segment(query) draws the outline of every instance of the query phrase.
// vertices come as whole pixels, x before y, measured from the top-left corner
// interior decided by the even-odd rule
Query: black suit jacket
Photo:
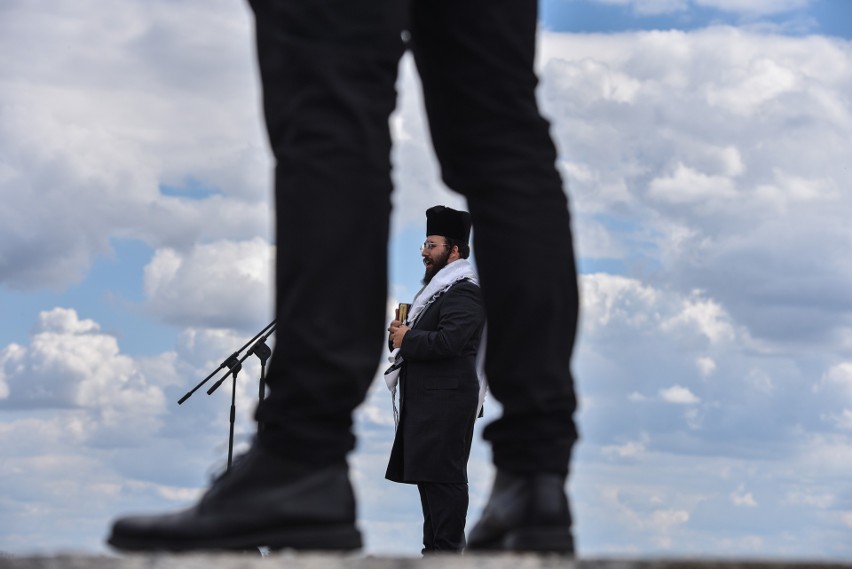
[[[467,462],[469,457],[478,402],[479,385],[476,370],[476,356],[485,322],[485,310],[479,286],[467,281],[459,281],[425,310],[416,323],[404,336],[400,349],[404,362],[400,375],[400,419],[393,445],[386,474],[389,480],[408,483],[425,482],[467,483]]]

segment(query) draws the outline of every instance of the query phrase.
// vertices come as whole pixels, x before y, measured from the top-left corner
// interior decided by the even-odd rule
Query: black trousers
[[[441,552],[461,552],[466,544],[464,531],[469,501],[468,483],[453,483],[418,482],[417,486],[419,490],[424,520],[423,527],[423,554]]]
[[[296,459],[320,464],[341,460],[354,446],[352,411],[362,402],[380,362],[384,345],[391,179],[389,117],[395,106],[398,62],[405,49],[412,50],[420,76],[434,146],[446,185],[466,196],[474,227],[474,250],[488,317],[487,369],[491,392],[503,405],[503,415],[484,430],[497,467],[515,471],[566,472],[576,434],[573,417],[576,404],[570,365],[577,321],[578,293],[568,207],[547,122],[539,115],[535,95],[537,81],[533,68],[538,6],[534,0],[250,0],[256,16],[257,46],[267,130],[276,161],[275,186],[277,233],[277,346],[269,370],[270,396],[258,407],[257,418],[265,425],[259,442]]]

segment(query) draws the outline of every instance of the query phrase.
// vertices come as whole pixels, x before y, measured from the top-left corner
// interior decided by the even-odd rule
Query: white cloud
[[[811,506],[822,509],[827,509],[831,507],[835,504],[837,497],[830,493],[806,491],[791,491],[786,494],[785,501],[791,504],[807,506]]]
[[[706,297],[702,291],[694,290],[684,297],[675,291],[655,289],[636,279],[602,273],[581,275],[582,333],[587,336],[604,338],[616,334],[665,335],[674,341],[706,344],[706,346],[725,345],[739,337],[734,324],[724,308],[717,302]],[[700,365],[705,371],[712,360],[704,355]]]
[[[697,329],[713,343],[731,340],[736,336],[728,316],[720,305],[712,300],[703,299],[700,292],[696,291],[688,299],[684,299],[681,312],[675,316],[663,322],[661,326],[663,330],[675,330],[683,326],[688,325]]]
[[[754,535],[745,535],[732,538],[719,539],[716,548],[719,551],[739,551],[744,553],[762,552],[767,550],[767,544],[765,539],[760,536]]]
[[[689,429],[696,431],[704,429],[706,413],[694,406],[686,409],[683,414],[686,423]]]
[[[633,392],[628,396],[628,400],[632,402],[643,402],[648,401],[648,397],[640,393],[637,392]]]
[[[647,451],[647,446],[650,441],[650,436],[646,433],[641,433],[639,440],[626,442],[622,445],[609,445],[602,447],[602,453],[606,456],[623,459],[634,459],[641,458]]]
[[[746,382],[749,387],[759,393],[767,394],[771,393],[776,389],[771,376],[764,370],[758,368],[750,369],[746,377]]]
[[[121,355],[115,338],[99,332],[99,326],[91,320],[79,320],[74,310],[58,308],[41,314],[29,346],[9,345],[0,352],[0,380],[9,388],[4,404],[7,408],[80,408],[97,417],[103,428],[134,427],[127,432],[140,436],[153,433],[159,426],[158,416],[163,413],[164,400],[161,388],[151,384],[141,373],[131,358]]]
[[[793,92],[801,88],[798,84],[800,77],[797,73],[777,61],[767,58],[759,58],[748,63],[747,68],[740,70],[741,75],[731,77],[731,82],[712,86],[708,90],[706,95],[708,103],[712,106],[717,106],[736,115],[746,116],[774,101],[779,100],[784,94]]]
[[[718,176],[709,176],[694,170],[682,164],[678,163],[673,173],[669,176],[652,180],[650,184],[649,197],[675,204],[705,202],[733,199],[736,195],[736,189],[733,181],[726,177]]]
[[[581,276],[584,325],[591,331],[617,323],[622,323],[631,327],[640,327],[648,325],[654,325],[652,308],[657,299],[657,292],[635,280],[613,275],[597,274]]]
[[[700,399],[696,396],[686,387],[676,385],[660,390],[659,394],[663,401],[670,403],[681,405],[689,405],[699,403]]]
[[[44,288],[61,289],[81,279],[97,256],[109,254],[111,238],[140,238],[152,245],[181,246],[206,238],[268,236],[269,160],[258,112],[247,6],[230,2],[125,3],[117,10],[84,1],[45,9],[16,2],[6,5],[0,29],[5,57],[0,72],[0,196],[0,283],[22,289]],[[161,185],[179,188],[198,184],[221,194],[202,198],[162,196]],[[197,24],[187,30],[187,21]]]
[[[829,413],[825,413],[821,416],[824,420],[833,425],[838,429],[848,431],[852,431],[852,410],[845,408],[839,414]]]
[[[852,466],[852,440],[848,433],[809,433],[805,438],[801,455],[800,467],[803,475],[818,475],[833,479],[837,477],[846,477]],[[822,488],[823,493],[829,488]]]
[[[198,245],[185,253],[169,248],[157,250],[152,259],[145,268],[145,289],[148,306],[168,322],[216,327],[254,325],[271,315],[272,276],[275,249],[259,237],[245,242],[221,241]]]
[[[632,488],[607,487],[603,489],[601,498],[606,507],[614,507],[618,513],[617,520],[638,533],[644,534],[651,540],[655,547],[665,550],[670,549],[674,543],[673,535],[691,519],[688,509],[670,506],[670,504],[681,501],[681,497],[671,495],[664,491]]]
[[[622,244],[612,234],[605,225],[590,218],[581,218],[576,225],[577,231],[577,237],[574,243],[577,250],[582,250],[585,258],[602,259],[622,259],[626,252]]]
[[[814,36],[797,38],[746,32],[732,28],[710,28],[689,34],[678,31],[576,36],[545,33],[541,49],[542,105],[554,124],[554,133],[570,168],[565,167],[575,213],[579,244],[590,243],[590,257],[597,255],[596,242],[604,243],[607,256],[618,255],[628,271],[656,271],[655,279],[680,287],[681,295],[699,287],[756,341],[790,339],[826,346],[826,341],[839,342],[852,317],[847,309],[826,311],[826,304],[843,298],[845,284],[852,280],[852,268],[830,259],[842,259],[852,240],[841,220],[852,214],[852,202],[841,198],[850,143],[843,133],[852,128],[852,112],[846,95],[852,88],[850,54],[842,42]],[[612,76],[630,87],[630,96],[616,101],[603,95]],[[801,321],[813,322],[821,333],[804,332]],[[723,328],[714,328],[716,340],[730,336]],[[812,256],[814,250],[822,251],[820,263]],[[603,192],[601,188],[621,188],[620,192]]]
[[[650,523],[658,529],[658,534],[654,540],[658,546],[668,549],[674,544],[674,539],[668,534],[672,529],[687,523],[690,517],[688,512],[681,510],[655,510],[650,519]]]
[[[717,367],[716,362],[712,358],[705,356],[700,356],[696,361],[696,366],[699,370],[702,376],[706,377],[712,375],[715,371]]]
[[[852,362],[845,361],[834,365],[825,372],[822,377],[820,382],[815,386],[815,389],[829,388],[834,389],[842,393],[848,397],[852,398]]]
[[[735,506],[742,507],[749,507],[753,508],[759,506],[752,493],[746,491],[744,485],[740,485],[735,491],[730,494],[731,501]]]

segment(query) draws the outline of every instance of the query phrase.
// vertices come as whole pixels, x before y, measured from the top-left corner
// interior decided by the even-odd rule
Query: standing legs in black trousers
[[[423,554],[440,553],[457,553],[462,551],[466,544],[464,532],[469,501],[468,483],[452,483],[418,482],[417,486],[419,491],[424,518],[423,531]]]
[[[466,196],[473,221],[476,256],[488,318],[487,370],[491,392],[503,404],[503,416],[485,428],[497,473],[490,501],[468,540],[470,548],[572,552],[571,521],[564,487],[576,432],[572,416],[576,406],[570,363],[577,321],[578,297],[569,215],[547,122],[540,116],[535,97],[536,78],[533,71],[537,7],[535,0],[253,0],[266,125],[275,159],[277,349],[269,368],[270,395],[256,411],[265,428],[245,459],[214,484],[195,507],[173,514],[119,519],[109,543],[120,549],[236,549],[255,546],[348,549],[361,546],[345,456],[354,446],[352,411],[362,402],[381,358],[387,285],[387,247],[391,192],[389,116],[395,107],[397,66],[404,49],[401,33],[407,28],[421,81],[433,141],[446,185]]]

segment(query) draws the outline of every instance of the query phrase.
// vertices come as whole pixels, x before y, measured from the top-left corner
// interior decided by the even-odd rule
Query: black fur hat
[[[468,244],[470,235],[471,223],[471,217],[468,212],[456,210],[445,206],[440,205],[429,208],[426,212],[427,220],[426,235],[438,235],[449,238]]]

